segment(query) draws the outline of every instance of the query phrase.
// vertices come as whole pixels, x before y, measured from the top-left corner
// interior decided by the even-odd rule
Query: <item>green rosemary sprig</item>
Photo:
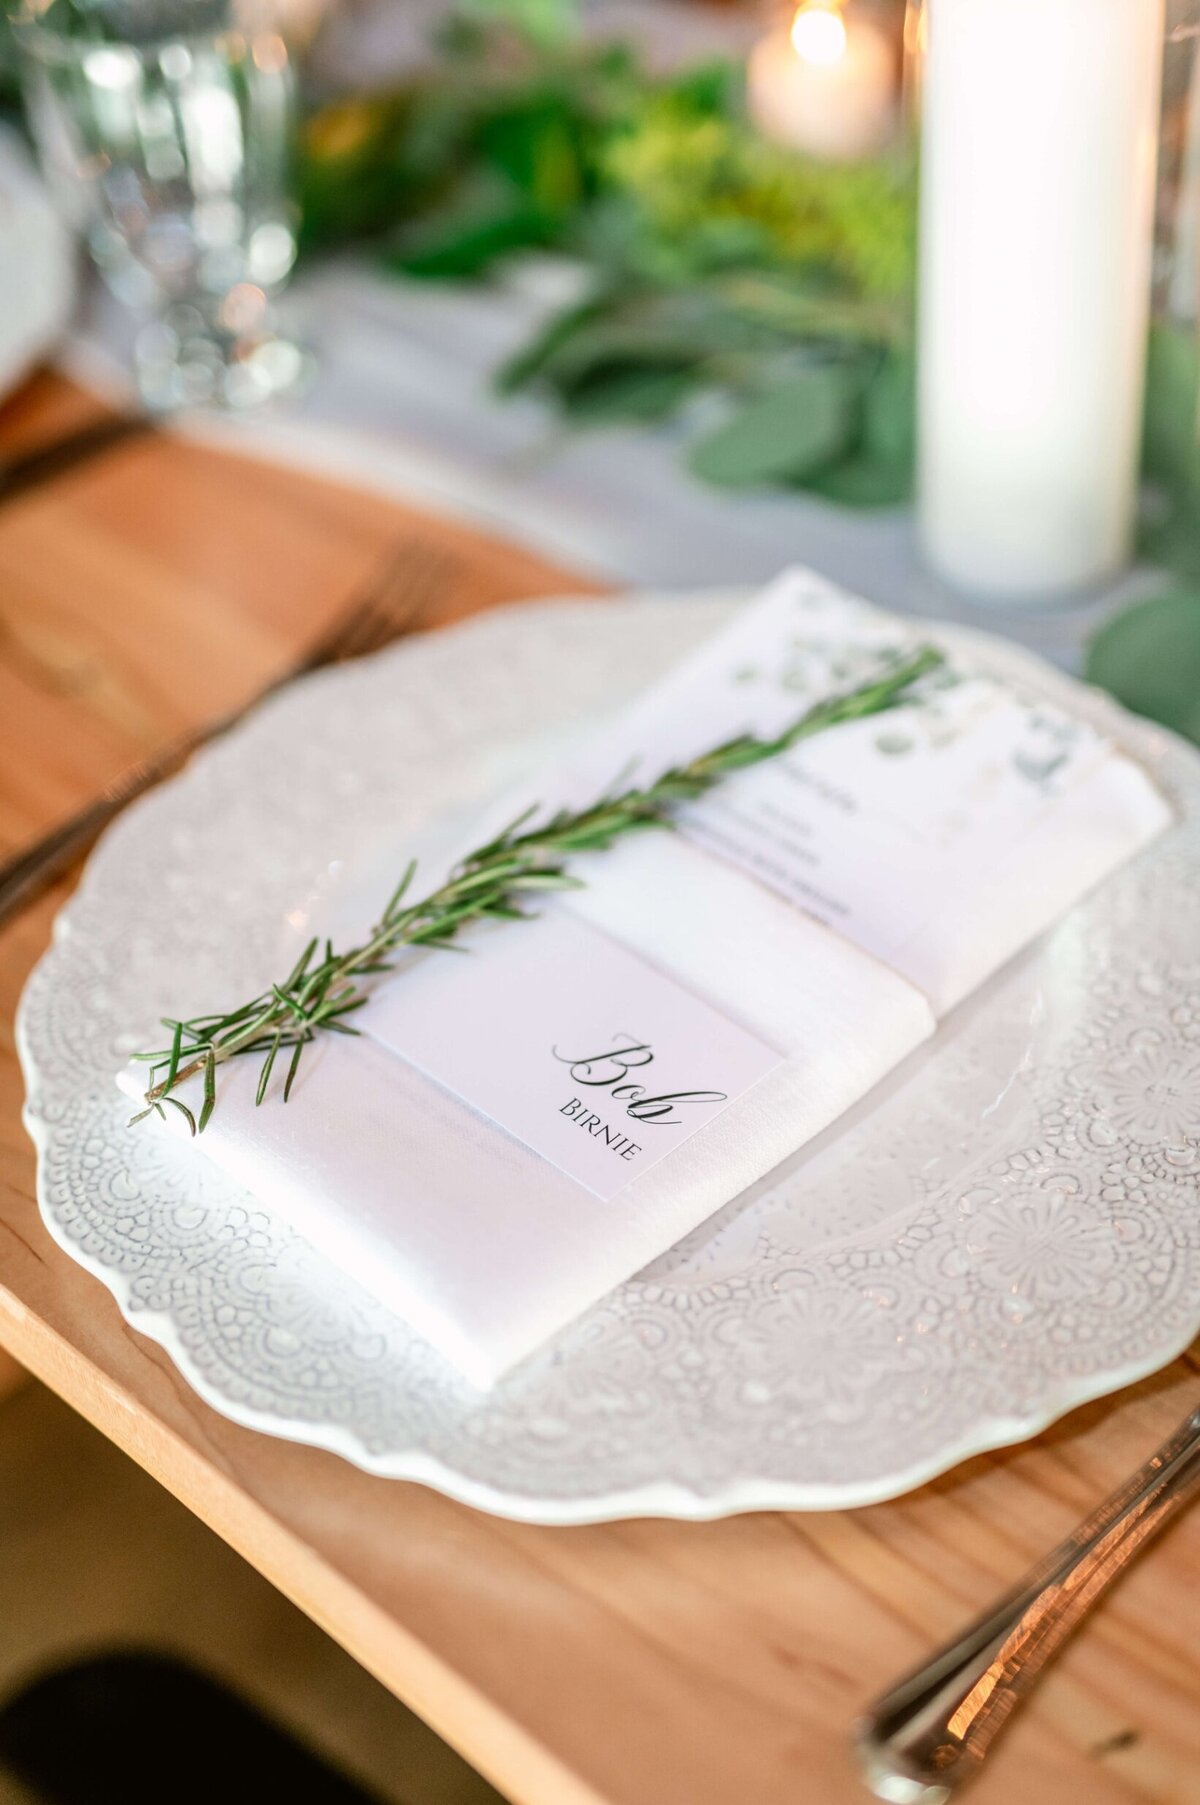
[[[534,808],[463,860],[445,883],[420,901],[407,902],[416,868],[411,862],[366,943],[343,953],[312,939],[286,980],[231,1011],[162,1022],[171,1032],[170,1046],[134,1055],[151,1066],[145,1109],[131,1119],[134,1124],[170,1105],[184,1116],[193,1135],[204,1131],[216,1105],[216,1067],[236,1056],[262,1056],[256,1100],[261,1105],[281,1054],[287,1056],[282,1098],[289,1099],[304,1049],[322,1032],[358,1033],[349,1018],[369,1000],[369,980],[394,969],[391,956],[410,947],[449,947],[465,924],[483,919],[525,920],[520,902],[531,893],[583,887],[566,867],[573,855],[606,849],[627,832],[670,826],[675,809],[704,795],[732,773],[779,756],[803,740],[850,721],[876,715],[910,701],[917,681],[942,662],[942,654],[928,645],[897,661],[883,674],[849,692],[819,701],[774,739],[742,734],[668,770],[650,785],[607,795],[579,812],[560,811],[533,827]],[[203,1077],[203,1097],[198,1117],[174,1092],[196,1075]]]

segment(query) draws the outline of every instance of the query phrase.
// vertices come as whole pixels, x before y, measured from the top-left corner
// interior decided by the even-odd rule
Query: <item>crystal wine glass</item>
[[[295,260],[297,220],[291,177],[295,119],[295,70],[277,15],[258,0],[23,0],[15,19],[28,111],[46,176],[61,209],[80,232],[112,292],[146,316],[136,342],[137,375],[143,399],[152,410],[198,404],[243,409],[293,386],[306,365],[302,348],[278,330],[273,303]]]

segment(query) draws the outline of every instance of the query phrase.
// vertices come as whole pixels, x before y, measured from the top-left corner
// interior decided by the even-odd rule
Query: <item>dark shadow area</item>
[[[42,1805],[177,1805],[257,1805],[265,1799],[281,1799],[292,1805],[381,1805],[379,1797],[364,1790],[231,1690],[183,1661],[142,1651],[116,1651],[73,1663],[37,1678],[0,1705],[0,1771],[6,1770]]]

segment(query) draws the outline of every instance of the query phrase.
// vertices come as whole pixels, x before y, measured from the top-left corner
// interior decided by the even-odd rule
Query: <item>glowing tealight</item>
[[[789,22],[784,20],[752,49],[747,68],[747,95],[751,116],[766,135],[816,157],[852,160],[876,154],[889,139],[896,119],[898,47],[864,7],[843,8],[841,0],[806,0]]]
[[[792,23],[790,35],[792,45],[797,55],[807,62],[820,66],[830,66],[837,63],[845,54],[847,37],[845,24],[839,12],[822,4],[808,4],[799,8]]]

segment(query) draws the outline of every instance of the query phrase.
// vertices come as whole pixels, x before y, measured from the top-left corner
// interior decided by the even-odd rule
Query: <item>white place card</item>
[[[462,958],[433,953],[376,994],[360,1025],[375,1040],[400,1055],[601,1199],[609,1199],[672,1152],[781,1062],[783,1055],[683,986],[560,905],[524,927],[505,925],[471,935]]]

